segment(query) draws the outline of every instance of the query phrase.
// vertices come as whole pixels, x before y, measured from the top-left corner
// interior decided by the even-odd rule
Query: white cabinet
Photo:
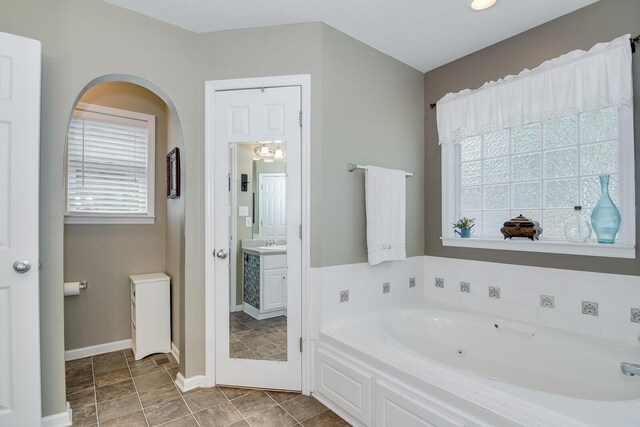
[[[258,320],[279,316],[286,314],[287,292],[287,278],[286,253],[258,250],[250,248],[244,248],[244,273],[243,280],[244,296],[243,301],[244,311]]]
[[[133,275],[129,276],[131,289],[131,326],[132,348],[136,361],[150,354],[157,353],[167,353],[171,352],[170,319],[170,278],[161,272],[151,274]]]

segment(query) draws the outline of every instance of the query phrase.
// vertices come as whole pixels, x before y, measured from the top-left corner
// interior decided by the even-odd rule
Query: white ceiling
[[[495,6],[483,12],[473,12],[469,6],[470,0],[179,0],[104,0],[110,3],[198,33],[225,30],[311,22],[323,22],[386,54],[419,70],[425,72],[592,3],[598,0],[499,0]]]

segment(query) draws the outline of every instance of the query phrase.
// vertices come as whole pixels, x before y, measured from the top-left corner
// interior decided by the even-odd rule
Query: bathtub
[[[386,310],[339,322],[322,331],[314,352],[314,390],[320,400],[333,407],[354,424],[382,426],[436,425],[467,426],[472,425],[495,426],[640,426],[640,377],[623,376],[620,370],[620,361],[640,363],[640,345],[629,345],[490,316],[437,303],[425,303],[418,305]]]

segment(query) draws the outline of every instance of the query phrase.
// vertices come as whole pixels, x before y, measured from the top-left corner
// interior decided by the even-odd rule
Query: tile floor
[[[131,350],[124,350],[67,362],[66,371],[67,398],[73,410],[73,426],[121,426],[125,427],[150,426],[181,427],[185,426],[216,427],[284,427],[295,426],[314,427],[319,426],[340,427],[349,425],[315,399],[295,393],[225,387],[198,389],[182,394],[172,382],[178,371],[178,366],[170,354],[161,354],[150,356],[139,361],[134,360]]]
[[[286,316],[280,316],[262,320],[258,320],[245,313],[240,311],[230,313],[230,357],[237,358],[260,360],[268,360],[287,361],[287,323]]]

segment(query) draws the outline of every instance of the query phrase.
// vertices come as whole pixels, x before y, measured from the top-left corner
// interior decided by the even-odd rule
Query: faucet
[[[620,365],[621,370],[624,375],[631,376],[640,375],[640,364],[636,364],[627,362],[621,362]]]
[[[267,240],[266,242],[266,246],[269,247],[269,246],[273,246],[277,245],[277,241],[275,240]]]

